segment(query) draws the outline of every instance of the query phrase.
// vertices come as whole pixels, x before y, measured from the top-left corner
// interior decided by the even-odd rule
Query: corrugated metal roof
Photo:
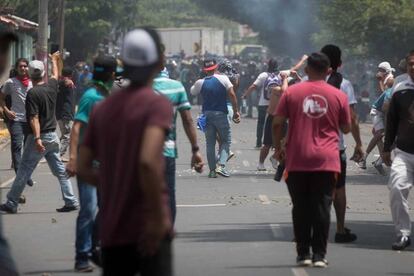
[[[5,15],[0,15],[0,24],[8,25],[10,27],[15,30],[32,31],[36,31],[38,27],[38,24],[34,22],[12,15],[9,14]]]

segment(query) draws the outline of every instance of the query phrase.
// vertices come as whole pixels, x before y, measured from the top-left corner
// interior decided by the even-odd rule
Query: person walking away
[[[191,90],[191,95],[197,95],[201,94],[203,102],[202,107],[202,111],[206,117],[206,128],[205,132],[207,157],[210,172],[208,178],[217,178],[217,174],[228,178],[230,174],[227,170],[226,166],[230,151],[230,145],[229,136],[230,127],[228,117],[227,99],[230,99],[234,111],[233,120],[236,124],[240,122],[240,114],[238,110],[237,101],[233,86],[228,77],[217,72],[218,65],[215,59],[208,59],[204,61],[204,72],[208,75],[204,78],[196,81]],[[217,166],[215,148],[217,134],[222,144],[222,150],[220,153],[220,159]]]
[[[395,242],[391,245],[393,250],[403,250],[411,244],[411,228],[410,211],[408,201],[409,192],[414,184],[414,49],[406,56],[408,78],[395,86],[387,115],[383,158],[384,162],[387,166],[391,166],[391,172],[388,187],[390,191],[390,205],[392,217],[397,237]],[[391,151],[395,143],[394,158],[391,162]]]
[[[336,179],[341,170],[338,156],[339,148],[339,128],[344,134],[351,131],[351,117],[347,96],[336,88],[326,83],[325,79],[329,74],[330,63],[328,57],[321,53],[314,53],[309,56],[305,70],[310,80],[292,86],[283,94],[276,111],[274,120],[276,156],[279,161],[283,162],[286,155],[286,168],[288,176],[286,181],[293,205],[292,213],[297,253],[297,265],[305,266],[326,267],[328,263],[326,258],[330,221],[330,212]],[[283,125],[288,118],[289,124],[286,152],[282,151],[281,143],[283,135]],[[310,247],[312,247],[313,255],[312,260],[310,254]]]
[[[158,93],[167,97],[167,98],[174,107],[174,114],[172,123],[172,127],[167,136],[164,147],[163,153],[165,157],[166,171],[166,180],[169,192],[170,206],[173,225],[176,217],[175,181],[176,175],[176,158],[178,158],[176,125],[177,125],[177,113],[180,113],[185,133],[191,145],[191,150],[192,154],[191,159],[191,167],[201,174],[203,166],[203,161],[197,141],[197,135],[191,113],[191,105],[187,98],[187,94],[183,85],[178,81],[170,79],[165,69],[158,74],[158,75],[154,80],[153,89]]]
[[[93,86],[88,89],[81,98],[70,137],[70,150],[69,161],[66,166],[67,174],[72,177],[77,175],[77,168],[79,147],[84,141],[85,134],[89,121],[92,110],[94,106],[109,96],[115,77],[117,62],[115,57],[105,56],[94,59],[94,68],[92,80]],[[96,187],[88,183],[77,177],[77,181],[80,203],[80,210],[76,222],[75,262],[75,271],[80,272],[90,272],[94,270],[93,266],[89,263],[89,259],[93,260],[96,264],[101,265],[98,241],[99,240],[96,236],[97,220],[98,198]]]
[[[378,67],[378,71],[376,76],[379,83],[379,87],[380,95],[377,99],[372,106],[370,114],[373,118],[373,137],[370,141],[363,159],[359,164],[359,167],[363,169],[367,169],[366,162],[367,158],[376,145],[381,156],[384,145],[382,140],[384,136],[385,126],[385,113],[383,109],[384,102],[388,89],[392,88],[394,83],[394,79],[393,72],[396,70],[387,62],[381,62]],[[374,166],[381,175],[386,175],[385,171],[382,164],[382,158],[380,157],[375,161],[373,163]]]
[[[16,174],[21,162],[24,142],[26,141],[29,130],[29,125],[27,122],[25,104],[28,91],[32,88],[32,83],[28,74],[28,60],[21,58],[16,61],[15,68],[18,75],[7,80],[4,84],[0,94],[0,105],[8,119],[8,128],[10,131],[11,142],[12,160],[13,167]],[[11,108],[7,107],[5,99],[9,95],[11,102]],[[31,177],[26,184],[33,187],[33,182]],[[20,201],[24,203],[25,199]]]
[[[26,102],[26,113],[27,119],[30,123],[31,131],[27,138],[21,162],[14,181],[7,196],[7,200],[5,204],[0,205],[0,211],[15,214],[19,203],[19,199],[24,189],[27,182],[41,159],[45,157],[53,174],[58,178],[64,202],[64,206],[55,210],[58,212],[68,212],[78,210],[78,202],[76,196],[74,195],[72,185],[66,174],[64,166],[60,158],[59,147],[59,139],[56,133],[56,120],[55,115],[59,73],[58,63],[60,58],[60,53],[57,52],[51,55],[52,61],[52,75],[47,84],[43,80],[45,71],[43,62],[36,60],[29,62],[29,75],[33,84],[33,88],[27,93]]]
[[[131,81],[130,86],[121,91],[114,93],[96,107],[90,117],[84,143],[80,146],[78,168],[78,176],[87,183],[97,185],[100,203],[100,214],[99,225],[102,247],[104,276],[118,276],[122,270],[122,276],[142,275],[165,276],[172,275],[172,251],[171,247],[172,233],[168,202],[168,192],[165,183],[165,168],[163,151],[166,135],[170,129],[173,116],[171,104],[165,97],[155,93],[152,87],[153,78],[163,69],[163,56],[160,38],[154,30],[145,28],[134,30],[126,34],[121,51],[121,57],[124,64],[124,76]],[[98,169],[94,167],[94,160],[99,161],[100,165]]]
[[[56,117],[59,127],[61,135],[60,140],[60,154],[62,161],[66,162],[68,161],[64,156],[66,153],[69,146],[70,134],[73,123],[75,108],[75,86],[72,80],[73,70],[69,67],[65,67],[62,71],[62,77],[59,81],[59,88],[57,97],[56,108]]]
[[[357,102],[352,84],[348,79],[344,78],[342,74],[338,70],[342,65],[342,51],[337,45],[326,45],[320,51],[329,57],[332,71],[326,79],[327,83],[338,89],[347,96],[351,115],[351,132],[355,143],[353,155],[350,159],[358,162],[364,155],[360,133],[359,123],[355,108]],[[341,172],[336,183],[335,188],[334,207],[337,220],[337,224],[335,238],[335,243],[347,243],[355,241],[358,237],[349,228],[345,227],[345,218],[347,205],[346,190],[346,180],[347,164],[346,147],[343,135],[340,131],[339,155],[341,167]]]

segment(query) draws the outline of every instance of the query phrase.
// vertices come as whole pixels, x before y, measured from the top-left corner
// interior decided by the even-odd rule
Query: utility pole
[[[59,50],[62,55],[63,57],[64,55],[64,44],[65,26],[65,0],[59,0]]]
[[[38,21],[39,24],[37,41],[36,50],[36,59],[37,59],[43,62],[45,66],[45,80],[47,80],[48,74],[48,0],[39,0],[39,4]]]

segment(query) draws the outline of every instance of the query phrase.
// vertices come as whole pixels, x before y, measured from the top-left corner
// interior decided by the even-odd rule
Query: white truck
[[[207,52],[211,54],[224,55],[224,31],[211,28],[161,28],[157,30],[161,36],[162,42],[165,46],[165,53],[168,55],[172,55],[179,54],[183,51],[187,56],[200,55],[204,54]]]

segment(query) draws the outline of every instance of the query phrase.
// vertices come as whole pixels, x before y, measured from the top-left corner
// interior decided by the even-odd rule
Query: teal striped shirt
[[[177,136],[176,133],[176,121],[178,112],[184,110],[190,110],[191,108],[184,86],[178,81],[170,79],[165,72],[161,72],[154,80],[153,89],[158,93],[163,95],[167,97],[173,106],[174,112],[172,127],[166,139],[164,149],[164,156],[173,158],[177,158],[178,156],[176,141]]]

